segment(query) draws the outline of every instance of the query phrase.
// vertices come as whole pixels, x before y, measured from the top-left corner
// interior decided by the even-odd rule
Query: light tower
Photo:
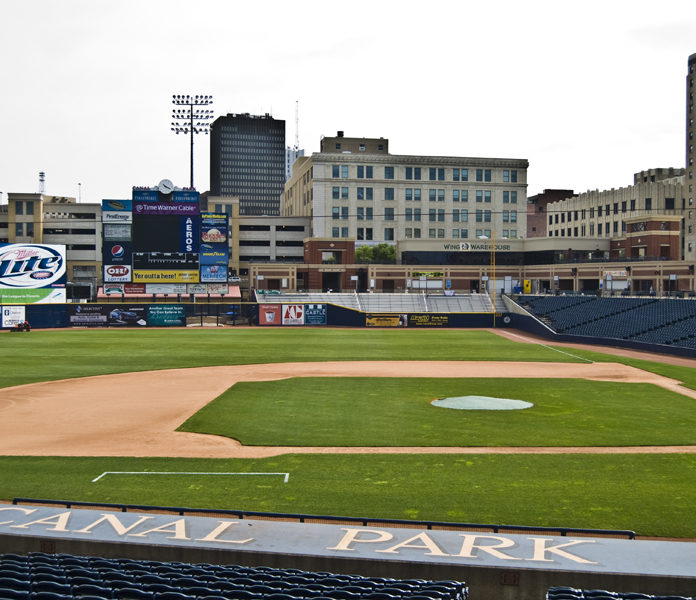
[[[190,187],[194,189],[194,134],[202,133],[209,134],[210,121],[213,117],[213,110],[198,108],[212,104],[213,100],[211,95],[172,95],[172,104],[186,108],[174,108],[172,112],[173,121],[171,124],[171,130],[177,134],[181,133],[190,134]]]

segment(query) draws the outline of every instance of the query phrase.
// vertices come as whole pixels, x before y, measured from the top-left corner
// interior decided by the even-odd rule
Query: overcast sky
[[[182,187],[189,184],[189,137],[171,133],[171,94],[212,94],[216,116],[231,113],[269,114],[286,121],[286,142],[294,145],[296,101],[299,105],[299,142],[307,154],[318,151],[320,137],[343,129],[348,137],[388,137],[392,154],[518,158],[529,159],[528,195],[553,187],[581,191],[629,186],[634,172],[655,167],[683,167],[687,59],[696,49],[696,2],[692,0],[585,0],[571,3],[558,0],[313,1],[238,2],[230,0],[0,0],[0,189],[4,203],[8,192],[38,192],[38,171],[46,171],[46,193],[97,202],[105,198],[130,198],[132,185],[152,186],[165,177]],[[198,135],[195,141],[195,187],[202,192],[209,188],[209,136]]]

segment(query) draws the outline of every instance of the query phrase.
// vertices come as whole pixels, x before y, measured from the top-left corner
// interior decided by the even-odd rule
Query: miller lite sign
[[[0,288],[33,288],[64,287],[66,274],[65,253],[65,246],[37,244],[0,244]]]

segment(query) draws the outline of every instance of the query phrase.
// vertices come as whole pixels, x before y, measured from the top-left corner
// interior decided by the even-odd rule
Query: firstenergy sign
[[[0,301],[5,304],[20,304],[58,302],[65,302],[66,266],[64,245],[24,244],[0,244]]]

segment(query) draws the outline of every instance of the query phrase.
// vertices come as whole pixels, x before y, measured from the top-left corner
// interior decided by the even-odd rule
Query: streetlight
[[[202,109],[197,107],[211,105],[213,100],[211,95],[172,95],[172,103],[177,106],[183,106],[186,108],[174,108],[172,112],[173,121],[171,124],[171,131],[177,133],[190,134],[190,188],[194,188],[193,164],[194,162],[194,134],[202,133],[209,134],[210,121],[213,117],[213,111],[208,109]]]

